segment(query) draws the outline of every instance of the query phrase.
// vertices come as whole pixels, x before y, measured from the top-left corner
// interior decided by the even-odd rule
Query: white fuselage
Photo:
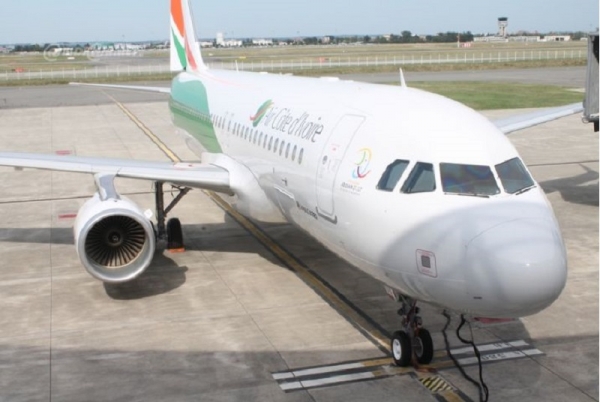
[[[244,172],[242,182],[232,185],[237,197],[236,207],[250,217],[265,221],[285,220],[302,229],[345,260],[408,296],[462,312],[491,317],[512,317],[533,314],[548,306],[558,297],[566,281],[566,263],[564,247],[553,212],[539,186],[521,194],[501,193],[487,197],[445,194],[440,178],[440,163],[494,166],[518,156],[516,150],[496,127],[476,112],[454,101],[416,89],[375,85],[345,81],[211,70],[199,75],[182,73],[174,81],[172,100],[178,100],[177,85],[199,80],[204,88],[219,152],[205,153],[205,141],[185,127],[190,145],[204,161],[212,161],[230,170]],[[427,192],[403,193],[401,187],[418,161],[434,165],[435,189]],[[382,175],[395,160],[408,160],[408,165],[394,187],[385,191],[377,188]]]

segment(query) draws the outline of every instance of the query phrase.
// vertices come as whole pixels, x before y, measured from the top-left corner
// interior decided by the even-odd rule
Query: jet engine
[[[87,201],[80,210],[74,224],[75,246],[79,257],[86,270],[93,276],[102,281],[110,283],[119,283],[131,280],[140,275],[151,263],[155,249],[155,236],[152,224],[137,205],[130,200],[113,192],[109,196],[101,189],[100,193],[96,193],[93,198]]]

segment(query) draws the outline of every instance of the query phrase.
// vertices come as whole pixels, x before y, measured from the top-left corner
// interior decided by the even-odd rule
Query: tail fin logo
[[[171,0],[171,38],[172,36],[171,44],[172,50],[171,48],[172,56],[176,54],[175,60],[179,63],[179,69],[185,69],[187,66],[186,48],[184,40],[185,36],[185,25],[181,0]]]
[[[196,37],[189,0],[171,0],[171,70],[174,71],[188,70],[188,68],[195,71],[201,68],[205,69],[196,41]]]
[[[251,116],[250,119],[252,121],[253,127],[257,127],[260,122],[264,117],[270,108],[274,106],[274,102],[272,100],[268,100],[261,105],[254,116]]]

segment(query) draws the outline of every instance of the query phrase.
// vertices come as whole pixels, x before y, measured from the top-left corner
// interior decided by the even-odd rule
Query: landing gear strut
[[[155,182],[155,189],[156,214],[157,222],[157,239],[163,240],[167,240],[167,250],[182,251],[184,247],[182,230],[180,221],[176,218],[171,218],[165,223],[167,215],[176,205],[191,189],[186,187],[180,187],[174,186],[172,187],[180,192],[177,195],[165,209],[164,204],[164,199],[163,182]]]
[[[402,329],[393,333],[391,344],[392,355],[395,365],[403,367],[407,366],[413,361],[413,356],[418,364],[426,364],[430,363],[433,357],[433,342],[430,334],[428,330],[422,327],[422,319],[419,315],[419,309],[416,305],[416,301],[413,301],[407,298],[401,298],[402,306],[398,311],[402,321]]]

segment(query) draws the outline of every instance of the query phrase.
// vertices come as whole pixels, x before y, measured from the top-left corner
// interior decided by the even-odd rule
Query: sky
[[[407,30],[415,34],[435,34],[448,31],[483,33],[496,33],[498,17],[508,17],[508,32],[513,33],[521,30],[545,32],[556,31],[595,31],[599,24],[599,0],[360,0],[192,0],[197,33],[200,38],[214,38],[217,32],[223,32],[228,38],[288,37],[358,34],[358,35],[396,33]],[[169,25],[169,0],[4,0],[0,11],[0,44],[34,43],[167,40]]]

